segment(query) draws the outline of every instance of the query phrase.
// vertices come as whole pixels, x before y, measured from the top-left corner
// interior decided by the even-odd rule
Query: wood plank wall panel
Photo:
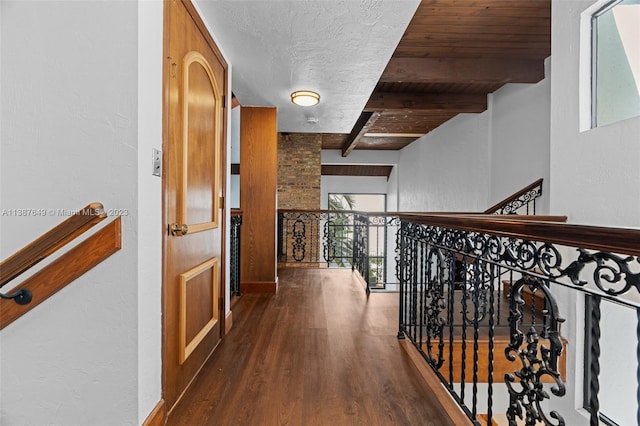
[[[242,170],[240,177],[240,207],[243,211],[241,254],[241,287],[243,292],[275,292],[277,285],[276,242],[277,228],[276,210],[277,206],[277,175],[278,171],[277,144],[277,112],[275,108],[253,107],[240,107],[240,151]]]
[[[12,292],[25,288],[32,292],[32,301],[26,305],[18,305],[13,300],[0,299],[0,330],[5,327],[87,272],[117,251],[121,248],[121,218],[118,217],[103,228],[16,287],[10,291]]]

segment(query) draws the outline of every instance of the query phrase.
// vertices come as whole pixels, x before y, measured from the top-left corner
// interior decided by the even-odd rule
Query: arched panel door
[[[165,269],[163,288],[163,386],[165,402],[172,407],[220,340],[223,320],[223,196],[223,142],[225,134],[224,107],[224,95],[226,87],[226,65],[207,36],[201,32],[192,6],[179,0],[166,2],[165,30],[168,34],[167,74],[165,78],[165,123],[164,214],[166,226],[164,263]]]

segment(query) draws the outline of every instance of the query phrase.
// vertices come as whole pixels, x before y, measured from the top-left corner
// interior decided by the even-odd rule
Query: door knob
[[[171,235],[176,236],[183,236],[187,234],[188,232],[188,226],[189,225],[185,224],[180,225],[176,223],[169,225],[169,228]]]

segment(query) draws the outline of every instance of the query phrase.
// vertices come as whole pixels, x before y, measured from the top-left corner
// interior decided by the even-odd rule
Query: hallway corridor
[[[169,416],[168,425],[333,425],[421,425],[444,426],[453,424],[423,381],[396,338],[398,293],[374,293],[367,298],[362,284],[350,270],[300,268],[279,270],[279,289],[277,294],[245,294],[233,308],[234,326],[205,365],[203,370]]]

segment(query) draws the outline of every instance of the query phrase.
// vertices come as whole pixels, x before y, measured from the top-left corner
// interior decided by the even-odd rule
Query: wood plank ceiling
[[[351,134],[322,134],[322,149],[341,149],[345,157],[354,149],[399,150],[460,113],[479,113],[487,109],[487,95],[507,83],[536,83],[544,78],[544,59],[551,55],[551,0],[422,0],[416,12],[363,111]]]

